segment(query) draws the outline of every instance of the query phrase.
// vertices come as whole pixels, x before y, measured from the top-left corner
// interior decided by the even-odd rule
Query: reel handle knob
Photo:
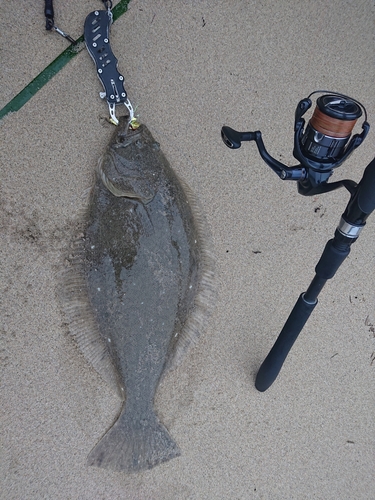
[[[255,132],[240,132],[233,129],[227,126],[223,126],[221,130],[221,136],[223,141],[225,145],[231,149],[238,149],[241,145],[241,141],[251,141],[256,140]]]

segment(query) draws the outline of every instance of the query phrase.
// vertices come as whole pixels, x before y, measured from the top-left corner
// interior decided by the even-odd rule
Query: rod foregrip
[[[315,271],[318,276],[326,280],[333,278],[333,277],[343,262],[350,252],[350,245],[343,245],[343,248],[340,248],[339,244],[334,240],[336,239],[332,239],[327,242],[321,257],[318,263],[315,268]]]
[[[263,392],[270,387],[277,377],[288,354],[302,329],[316,305],[317,301],[313,303],[309,303],[304,300],[304,294],[301,294],[296,303],[291,313],[271,350],[261,366],[256,377],[255,386],[258,391]]]

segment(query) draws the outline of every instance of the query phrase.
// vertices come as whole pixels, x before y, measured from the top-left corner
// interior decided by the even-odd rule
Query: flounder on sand
[[[99,164],[95,183],[91,193],[89,205],[82,217],[80,234],[74,239],[64,274],[62,299],[64,312],[70,329],[85,357],[125,401],[119,418],[89,454],[88,464],[115,470],[136,471],[147,469],[179,455],[179,448],[153,411],[153,400],[161,377],[170,369],[177,366],[190,345],[198,339],[214,301],[213,272],[214,261],[207,244],[207,236],[203,218],[190,191],[177,177],[147,128],[143,124],[136,130],[129,130],[127,120],[122,120]]]

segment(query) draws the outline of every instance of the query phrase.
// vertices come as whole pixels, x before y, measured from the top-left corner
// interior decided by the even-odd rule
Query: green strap
[[[84,48],[84,37],[83,35],[77,40],[75,45],[71,45],[65,50],[49,65],[35,78],[0,111],[0,120],[9,113],[18,111],[28,101],[56,74],[75,56]],[[113,21],[115,21],[123,14],[127,11],[130,0],[122,0],[112,9]]]

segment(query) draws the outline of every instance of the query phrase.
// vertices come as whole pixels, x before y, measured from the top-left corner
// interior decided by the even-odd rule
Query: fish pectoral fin
[[[103,437],[90,453],[87,460],[87,465],[105,468],[114,471],[119,471],[134,472],[149,469],[163,462],[167,461],[180,455],[180,450],[166,429],[152,410],[144,417],[140,418],[132,412],[126,410],[126,403],[118,419],[115,423]]]

